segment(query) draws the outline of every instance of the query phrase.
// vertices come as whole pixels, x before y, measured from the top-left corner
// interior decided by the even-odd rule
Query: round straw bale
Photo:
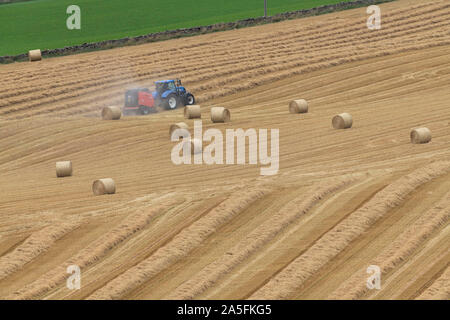
[[[308,103],[307,101],[303,99],[298,99],[300,100],[294,100],[290,102],[289,107],[289,112],[292,113],[307,113],[308,111]]]
[[[189,128],[187,124],[183,122],[178,122],[180,123],[173,124],[170,126],[169,133],[171,138],[174,131],[178,129],[182,129],[184,130],[179,130],[180,134],[175,138],[183,137],[187,137],[189,134],[188,128],[189,130]]]
[[[336,115],[332,120],[332,124],[335,129],[344,129],[351,128],[353,123],[352,117],[350,114],[346,113],[341,113],[343,114]]]
[[[188,105],[190,106],[185,106],[184,112],[184,116],[186,119],[190,119],[201,118],[201,113],[200,106],[198,105]]]
[[[212,107],[211,110],[211,118],[212,122],[216,123],[217,122],[229,122],[230,120],[230,114],[229,110],[223,107]]]
[[[42,59],[41,50],[39,49],[35,49],[37,50],[30,50],[28,53],[29,61],[31,62],[36,61],[40,61]]]
[[[94,195],[114,194],[116,191],[115,183],[113,179],[109,178],[105,178],[103,179],[95,180],[92,187]]]
[[[115,106],[111,106],[107,107],[104,107],[102,110],[102,118],[105,120],[118,120],[121,118],[122,112],[120,108]]]
[[[191,146],[191,154],[197,154],[202,152],[202,140],[198,139],[192,139],[190,140]]]
[[[423,128],[417,128],[412,130],[410,134],[411,142],[411,143],[416,144],[420,144],[427,143],[431,141],[432,137],[431,131],[427,128],[425,127],[421,127]]]
[[[59,161],[61,162],[56,162],[56,173],[57,177],[63,177],[72,176],[72,162],[70,161]]]

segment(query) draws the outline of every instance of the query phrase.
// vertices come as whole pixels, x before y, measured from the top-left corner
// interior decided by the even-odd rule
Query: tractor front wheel
[[[195,103],[195,99],[193,95],[191,94],[187,94],[185,98],[185,104],[188,105],[194,105]]]
[[[179,104],[179,102],[178,98],[175,94],[171,94],[167,97],[166,102],[166,109],[168,109],[172,110],[177,108]]]

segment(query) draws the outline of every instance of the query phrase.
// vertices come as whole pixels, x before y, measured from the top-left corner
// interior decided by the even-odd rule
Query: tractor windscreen
[[[168,85],[169,90],[175,90],[176,88],[174,82],[169,82]]]

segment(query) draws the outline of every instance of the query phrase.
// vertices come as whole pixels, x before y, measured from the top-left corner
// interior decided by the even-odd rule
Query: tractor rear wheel
[[[166,102],[166,109],[168,109],[172,110],[177,108],[179,104],[179,100],[177,96],[175,94],[171,94],[167,97]]]

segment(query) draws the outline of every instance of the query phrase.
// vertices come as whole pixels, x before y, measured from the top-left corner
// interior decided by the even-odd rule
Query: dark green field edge
[[[314,8],[295,11],[282,13],[267,17],[252,18],[226,23],[219,23],[211,25],[165,31],[134,37],[129,37],[120,39],[104,41],[54,49],[42,50],[42,57],[55,57],[93,51],[104,50],[119,47],[137,45],[147,43],[198,35],[247,27],[301,18],[361,7],[370,5],[396,1],[394,0],[357,0],[349,2],[343,2],[335,4],[319,6]],[[0,64],[25,61],[28,60],[28,53],[11,56],[0,56]]]
[[[19,2],[33,1],[31,0],[0,0],[0,5],[3,4],[7,4]]]

